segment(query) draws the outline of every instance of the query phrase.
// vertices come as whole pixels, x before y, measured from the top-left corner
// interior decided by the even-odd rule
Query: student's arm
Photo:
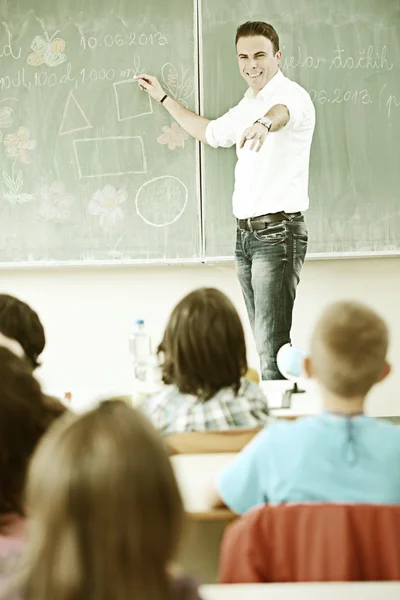
[[[222,472],[217,485],[217,495],[213,500],[213,507],[226,506],[238,514],[242,514],[252,507],[268,502],[267,491],[263,483],[268,479],[268,458],[272,447],[271,433],[275,425],[271,425],[258,434],[237,456],[229,466]]]
[[[169,96],[161,103],[183,129],[191,136],[204,143],[208,143],[206,137],[206,129],[210,120],[194,113]],[[156,77],[146,74],[142,74],[136,78],[142,90],[150,94],[151,97],[158,102],[164,97],[165,93]]]

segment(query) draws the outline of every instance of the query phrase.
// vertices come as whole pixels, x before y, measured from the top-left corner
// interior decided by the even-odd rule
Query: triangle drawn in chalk
[[[68,93],[68,96],[63,113],[58,136],[61,136],[93,128],[76,98],[72,90]],[[67,120],[69,123],[67,126]]]

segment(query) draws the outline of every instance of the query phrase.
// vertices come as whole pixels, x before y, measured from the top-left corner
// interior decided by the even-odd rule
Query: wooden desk
[[[338,583],[268,584],[204,586],[199,590],[203,600],[311,600],[363,600],[398,600],[400,596],[400,583],[390,582],[365,582],[361,583]]]
[[[191,519],[211,521],[225,521],[234,519],[234,514],[228,509],[211,509],[210,506],[212,493],[216,487],[216,482],[220,473],[235,457],[235,453],[220,453],[222,454],[182,455],[177,455],[170,457],[174,470],[182,495],[185,508]]]
[[[184,455],[171,456],[171,460],[181,492],[188,517],[183,542],[178,560],[184,571],[196,577],[201,582],[214,584],[217,580],[220,547],[225,528],[236,517],[229,509],[210,509],[211,498],[218,476],[226,465],[234,458],[235,454],[225,453],[223,454]]]

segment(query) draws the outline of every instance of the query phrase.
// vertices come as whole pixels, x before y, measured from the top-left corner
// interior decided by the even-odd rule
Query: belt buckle
[[[251,222],[252,219],[250,218],[247,219],[247,224],[250,232],[253,232],[253,228]]]

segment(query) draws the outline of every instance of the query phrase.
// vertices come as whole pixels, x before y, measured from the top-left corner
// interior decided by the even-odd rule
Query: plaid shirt
[[[180,393],[179,389],[174,385],[165,386],[161,392],[149,398],[141,405],[141,409],[152,422],[155,428],[165,435],[190,431],[200,431],[213,430],[220,431],[238,428],[247,429],[261,427],[269,422],[267,401],[259,385],[242,377],[241,386],[236,396],[232,388],[223,388],[208,400],[204,401],[193,395]]]

